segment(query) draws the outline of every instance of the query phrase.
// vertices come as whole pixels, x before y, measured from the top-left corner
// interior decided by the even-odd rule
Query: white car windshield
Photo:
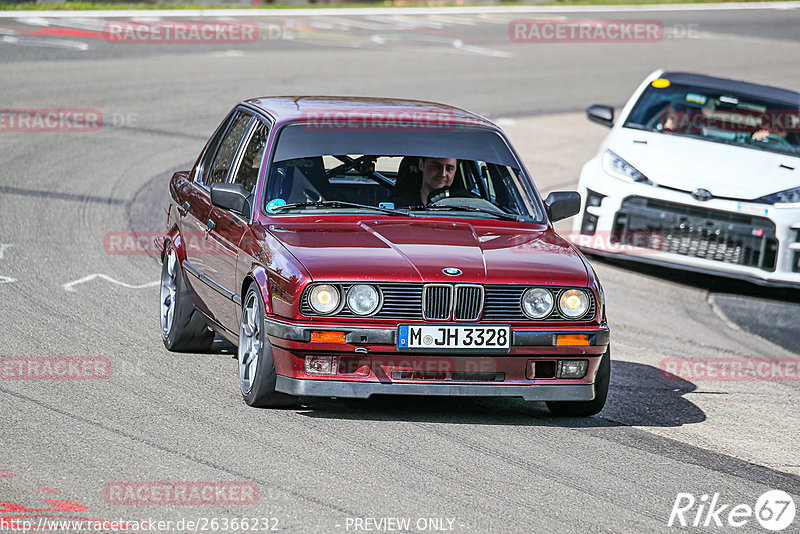
[[[648,86],[627,118],[624,127],[695,138],[775,152],[795,154],[800,153],[800,107],[796,104],[742,94],[732,94],[726,91],[673,83],[665,87]]]

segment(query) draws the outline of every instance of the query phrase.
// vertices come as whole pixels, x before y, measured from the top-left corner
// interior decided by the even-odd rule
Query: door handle
[[[209,219],[207,223],[206,224],[207,228],[205,232],[205,237],[207,238],[212,230],[213,230],[215,226],[215,222],[214,221]]]
[[[191,207],[189,202],[187,200],[183,205],[178,207],[177,210],[179,213],[181,217],[185,217],[188,213],[190,208]]]

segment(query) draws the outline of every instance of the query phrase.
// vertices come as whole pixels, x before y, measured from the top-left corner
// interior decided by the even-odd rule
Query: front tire
[[[243,302],[238,351],[238,362],[240,389],[245,403],[255,407],[282,407],[291,406],[296,403],[296,397],[276,391],[277,374],[274,364],[271,347],[264,328],[265,309],[259,286],[251,282]]]
[[[603,409],[606,401],[609,387],[611,370],[610,357],[611,350],[609,345],[607,350],[602,356],[600,364],[595,380],[595,398],[590,401],[550,401],[546,402],[548,408],[554,416],[565,417],[585,417],[597,414]]]
[[[214,339],[214,333],[209,328],[201,314],[195,309],[184,280],[175,249],[170,246],[163,260],[161,280],[161,334],[163,343],[168,350],[178,352],[207,352],[212,346]]]

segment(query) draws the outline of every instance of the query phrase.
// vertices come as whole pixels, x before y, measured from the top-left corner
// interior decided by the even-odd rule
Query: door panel
[[[237,290],[233,288],[235,277],[237,241],[235,235],[231,236],[231,215],[211,205],[209,190],[210,184],[226,182],[252,118],[249,114],[239,111],[231,116],[227,130],[215,150],[198,179],[195,189],[196,196],[192,211],[186,218],[186,229],[184,237],[190,245],[186,249],[190,268],[186,270],[199,298],[198,308],[215,322],[230,329],[230,318],[235,315],[237,304],[231,299]]]
[[[213,297],[215,302],[216,319],[222,326],[238,335],[239,328],[237,311],[241,304],[238,300],[239,287],[236,282],[236,269],[239,244],[248,224],[240,217],[218,207],[212,207],[210,218],[214,228],[209,232],[209,244],[214,247],[215,253],[208,256],[204,267],[220,287],[215,291],[218,295]]]
[[[201,269],[204,254],[202,253],[205,225],[204,221],[208,220],[211,209],[210,196],[195,184],[190,184],[186,189],[186,197],[189,207],[185,216],[179,219],[179,227],[187,260],[197,268]],[[195,274],[185,269],[185,280],[190,290],[195,306],[206,315],[213,318],[213,313],[204,298],[205,292],[204,284],[199,280]]]
[[[247,272],[241,273],[237,272],[237,258],[241,242],[248,229],[251,214],[236,214],[213,206],[211,218],[214,222],[214,228],[211,233],[212,237],[217,240],[218,244],[231,252],[214,256],[212,266],[221,272],[218,282],[238,294],[242,283],[242,279]],[[268,126],[257,119],[240,149],[241,154],[235,161],[236,166],[230,173],[232,183],[240,183],[250,194],[250,205],[255,206],[253,198],[260,167],[263,157],[269,131]],[[220,322],[231,331],[239,333],[239,304],[231,301],[233,305],[225,307],[220,314]]]

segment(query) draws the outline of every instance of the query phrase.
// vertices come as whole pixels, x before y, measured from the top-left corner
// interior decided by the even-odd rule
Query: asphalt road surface
[[[470,532],[658,532],[678,529],[667,525],[679,494],[691,494],[698,502],[684,515],[690,523],[714,498],[727,509],[699,530],[728,531],[727,512],[739,503],[754,507],[765,490],[784,490],[800,505],[800,389],[797,381],[686,380],[660,371],[671,358],[767,359],[793,361],[798,352],[798,294],[661,269],[643,269],[594,260],[606,292],[614,355],[611,391],[605,411],[589,419],[553,419],[543,404],[509,400],[430,399],[310,400],[297,410],[250,409],[241,402],[231,347],[221,343],[212,354],[169,354],[158,337],[158,264],[152,254],[119,254],[108,236],[162,230],[166,179],[173,170],[189,167],[224,114],[240,99],[273,94],[324,94],[392,96],[444,101],[497,119],[507,129],[543,191],[570,187],[606,131],[580,116],[589,103],[622,104],[643,77],[658,67],[694,71],[800,89],[800,8],[776,4],[765,9],[544,13],[314,15],[247,18],[260,27],[258,42],[176,44],[108,41],[101,33],[114,17],[55,18],[40,14],[0,18],[0,108],[68,108],[99,110],[103,125],[92,132],[0,132],[0,357],[75,356],[110,364],[111,374],[104,380],[0,380],[0,522],[11,517],[174,521],[161,531],[201,531],[177,520],[217,521],[259,517],[258,530],[273,528],[286,532],[445,531]],[[513,43],[507,25],[517,18],[563,17],[656,20],[664,37],[648,43]],[[250,498],[216,505],[127,504],[116,491],[133,483],[237,483]],[[765,531],[752,515],[740,531]],[[785,531],[800,532],[800,517]]]

